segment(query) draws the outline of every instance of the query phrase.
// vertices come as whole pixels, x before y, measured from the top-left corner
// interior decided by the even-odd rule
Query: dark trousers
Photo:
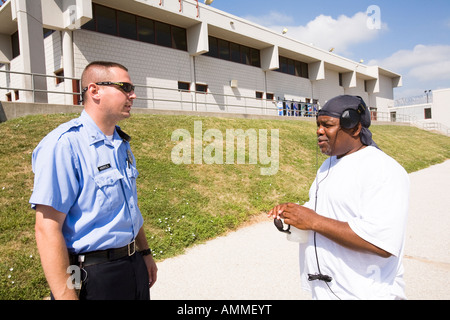
[[[81,300],[150,300],[148,270],[141,254],[135,253],[132,257],[126,257],[113,261],[87,266],[81,270],[82,285],[79,297]],[[53,299],[53,295],[50,297]]]
[[[105,263],[98,264],[85,267],[82,273],[86,278],[82,285],[80,296],[81,300],[150,300],[149,285],[149,281],[148,272],[145,263],[141,254],[137,253],[132,256]]]

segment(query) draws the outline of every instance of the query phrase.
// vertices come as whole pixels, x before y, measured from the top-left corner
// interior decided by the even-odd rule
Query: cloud
[[[423,94],[425,89],[435,90],[450,87],[450,45],[426,45],[418,44],[411,50],[400,50],[394,53],[388,58],[377,60],[372,60],[367,64],[372,65],[379,65],[387,69],[397,72],[403,76],[403,83],[404,87],[396,89],[395,97],[405,97]]]
[[[291,24],[295,21],[293,17],[274,11],[272,11],[267,14],[262,16],[247,16],[243,18],[250,21],[263,26],[268,27],[276,25],[281,21],[285,23],[290,25]]]
[[[328,50],[335,47],[335,53],[344,54],[349,54],[350,46],[370,41],[377,37],[379,33],[388,29],[387,25],[382,23],[380,28],[369,28],[367,24],[368,16],[365,12],[357,12],[354,16],[350,17],[342,15],[335,19],[331,16],[321,15],[317,16],[314,20],[310,21],[305,25],[297,25],[293,24],[294,20],[292,17],[275,12],[270,12],[268,15],[260,17],[249,16],[244,18],[246,19],[265,26],[268,28],[281,33],[284,28],[288,28],[288,32],[287,36],[323,49]],[[279,21],[283,21],[282,25]]]
[[[412,50],[400,50],[391,55],[391,56],[381,60],[372,60],[367,64],[372,65],[380,65],[387,69],[395,71],[412,78],[419,82],[450,80],[450,45],[422,45],[420,44],[415,46]]]

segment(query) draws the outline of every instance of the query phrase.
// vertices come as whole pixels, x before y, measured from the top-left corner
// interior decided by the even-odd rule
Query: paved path
[[[301,290],[298,263],[298,245],[286,240],[285,235],[276,231],[271,220],[262,221],[189,249],[182,255],[158,263],[158,280],[151,292],[151,299],[156,300],[278,300],[311,300],[310,294]],[[409,299],[450,299],[450,159],[441,164],[410,174],[411,185],[410,206],[404,264],[405,270],[406,294]]]

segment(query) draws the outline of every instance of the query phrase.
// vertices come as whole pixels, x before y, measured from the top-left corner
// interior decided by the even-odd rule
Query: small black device
[[[340,124],[342,128],[349,129],[354,128],[361,120],[361,116],[365,111],[367,107],[364,102],[362,98],[358,96],[360,100],[357,110],[351,109],[351,108],[344,110],[344,111],[340,117]]]

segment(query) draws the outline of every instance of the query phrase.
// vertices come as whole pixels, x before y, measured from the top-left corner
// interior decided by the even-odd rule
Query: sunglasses
[[[280,219],[275,218],[274,220],[274,224],[277,229],[281,232],[288,233],[290,234],[291,233],[290,229],[290,225],[288,223],[286,230],[284,227],[283,221]]]
[[[98,82],[94,84],[99,85],[115,85],[120,87],[124,92],[129,93],[135,90],[135,86],[130,83],[124,82],[112,82],[108,81],[106,82]],[[87,87],[83,89],[83,93],[87,91],[88,88]]]

